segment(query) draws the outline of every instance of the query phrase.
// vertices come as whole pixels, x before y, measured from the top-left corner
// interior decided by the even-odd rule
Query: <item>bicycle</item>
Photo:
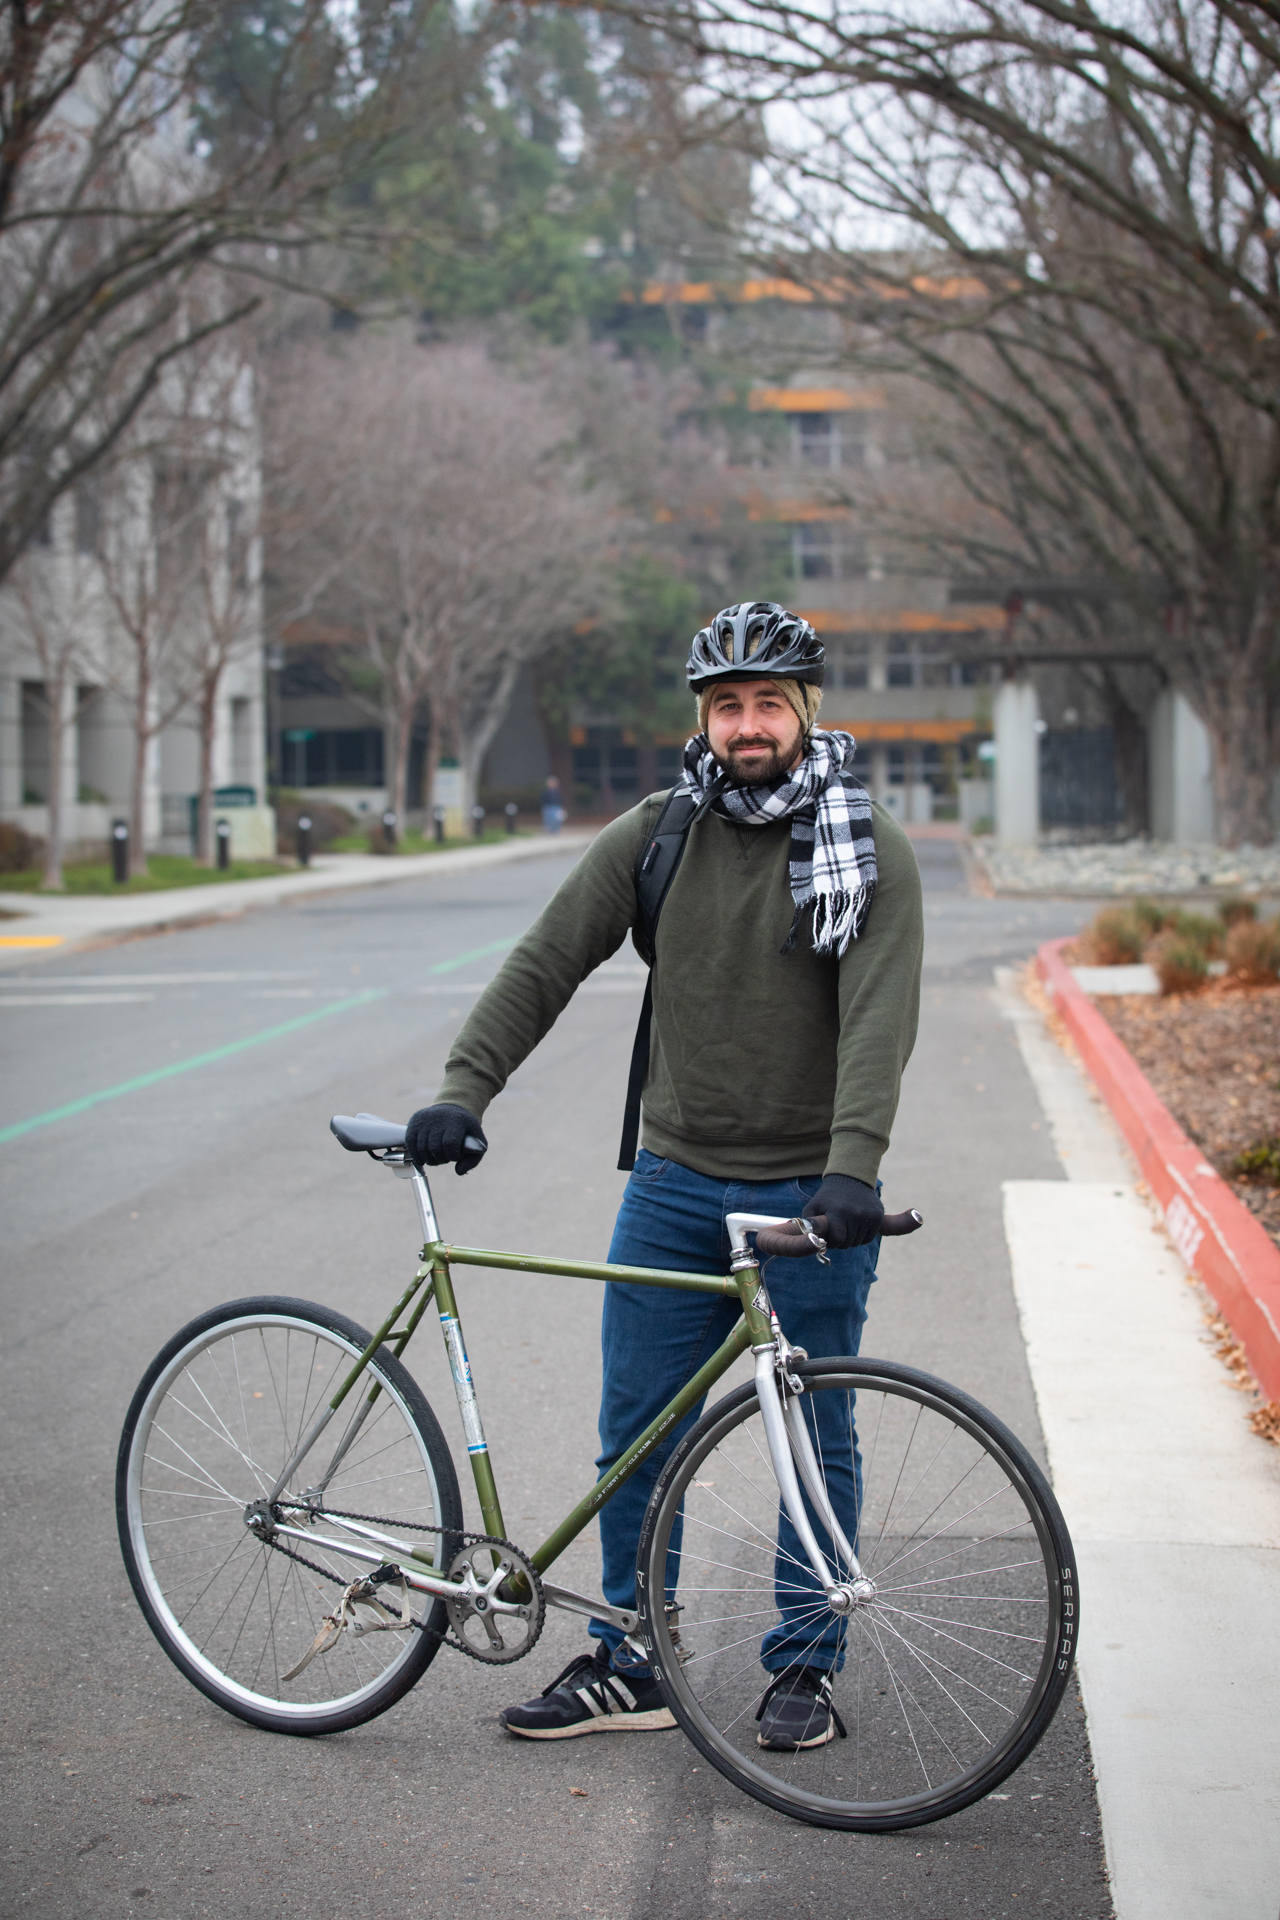
[[[548,1606],[614,1623],[646,1657],[678,1724],[711,1765],[756,1799],[809,1824],[868,1832],[942,1819],[984,1796],[1019,1766],[1049,1726],[1072,1669],[1080,1613],[1073,1552],[1056,1500],[1024,1446],[966,1393],[904,1365],[870,1359],[809,1357],[786,1342],[760,1267],[774,1256],[825,1252],[821,1222],[730,1215],[731,1273],[722,1277],[451,1246],[441,1238],[426,1176],[404,1158],[404,1127],[364,1114],[331,1121],[337,1139],[412,1182],[425,1244],[416,1273],[376,1333],[312,1302],[269,1297],[233,1301],[200,1315],[166,1344],[136,1389],[117,1460],[117,1515],[125,1564],[141,1609],[169,1658],[209,1699],[261,1729],[312,1736],[359,1726],[403,1698],[446,1643],[483,1662],[514,1662],[534,1647]],[[533,1552],[508,1541],[457,1307],[452,1271],[458,1265],[685,1288],[739,1298],[743,1313],[728,1340]],[[703,1412],[663,1465],[642,1526],[633,1611],[549,1582],[545,1574],[626,1477],[749,1348],[755,1377]],[[797,1666],[822,1639],[832,1672],[838,1739],[790,1753],[760,1747],[761,1637],[782,1625]],[[485,1532],[466,1531],[456,1471],[439,1423],[402,1359],[432,1300],[439,1316]],[[885,1234],[914,1231],[919,1214],[886,1216]]]

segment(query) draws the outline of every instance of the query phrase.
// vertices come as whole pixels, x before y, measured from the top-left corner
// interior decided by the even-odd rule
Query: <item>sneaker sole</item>
[[[799,1741],[767,1740],[762,1734],[757,1736],[757,1746],[768,1751],[793,1752],[815,1748],[831,1743],[837,1736],[834,1726],[829,1725],[825,1731],[811,1738]]]
[[[500,1713],[498,1722],[505,1730],[519,1737],[536,1740],[554,1740],[570,1738],[601,1732],[667,1730],[676,1727],[676,1721],[670,1710],[664,1707],[642,1713],[602,1716],[558,1728],[536,1729],[513,1725]]]

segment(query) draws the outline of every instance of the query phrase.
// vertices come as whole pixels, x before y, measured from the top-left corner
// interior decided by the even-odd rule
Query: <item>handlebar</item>
[[[782,1227],[761,1229],[755,1234],[756,1252],[763,1257],[810,1257],[816,1250],[806,1226],[825,1244],[828,1223],[825,1216],[818,1215],[806,1220],[803,1227],[798,1219]],[[915,1232],[923,1225],[922,1215],[915,1209],[884,1215],[879,1234],[884,1237],[902,1237]]]

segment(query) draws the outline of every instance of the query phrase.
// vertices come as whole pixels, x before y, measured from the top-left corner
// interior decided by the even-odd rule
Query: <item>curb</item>
[[[234,917],[258,907],[270,907],[326,894],[456,873],[585,848],[594,836],[593,831],[575,831],[555,836],[537,835],[430,854],[395,857],[319,856],[313,867],[270,878],[118,896],[0,894],[0,903],[19,917],[5,922],[2,961],[30,960],[57,951],[65,954],[85,946]]]
[[[1067,940],[1054,940],[1039,947],[1036,967],[1088,1070],[1128,1140],[1163,1215],[1171,1238],[1185,1264],[1202,1280],[1242,1344],[1265,1401],[1280,1401],[1280,1250],[1182,1130],[1121,1041],[1081,989],[1061,956]]]

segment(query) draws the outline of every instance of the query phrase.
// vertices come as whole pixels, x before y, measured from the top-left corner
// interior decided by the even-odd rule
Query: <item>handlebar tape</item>
[[[761,1229],[755,1236],[756,1251],[763,1257],[809,1257],[815,1250],[806,1233],[796,1224],[781,1228]],[[914,1208],[903,1212],[885,1215],[879,1232],[884,1237],[902,1237],[915,1232],[923,1225],[922,1215]],[[825,1239],[827,1221],[825,1216],[816,1216],[807,1223],[819,1238]]]

